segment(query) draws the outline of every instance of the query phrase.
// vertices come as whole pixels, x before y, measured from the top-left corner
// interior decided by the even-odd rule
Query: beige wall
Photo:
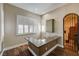
[[[55,19],[55,32],[59,34],[62,38],[62,39],[59,40],[59,44],[61,44],[63,46],[63,19],[66,14],[71,13],[75,13],[79,15],[79,4],[70,4],[66,5],[57,9],[55,9],[55,10],[48,13],[44,15],[43,15],[42,19],[43,21],[43,25],[47,24],[45,22],[45,21],[51,19]],[[44,32],[46,31],[45,29]]]
[[[5,35],[4,44],[4,48],[12,47],[12,46],[24,43],[27,43],[25,39],[23,38],[26,36],[17,36],[16,33],[16,18],[17,20],[16,16],[19,15],[32,17],[38,20],[42,19],[41,18],[40,16],[32,13],[24,10],[16,7],[8,4],[4,4],[4,10],[5,16],[4,14],[5,18],[4,16],[5,20],[4,23],[5,21]]]

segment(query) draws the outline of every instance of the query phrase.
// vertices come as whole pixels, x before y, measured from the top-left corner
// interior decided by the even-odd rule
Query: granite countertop
[[[48,43],[49,42],[58,38],[60,38],[60,36],[55,35],[51,37],[42,37],[38,38],[30,37],[27,39],[26,37],[26,39],[37,47],[39,47],[43,45]]]

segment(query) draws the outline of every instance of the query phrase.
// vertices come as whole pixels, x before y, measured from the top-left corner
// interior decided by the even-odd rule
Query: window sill
[[[23,36],[31,34],[36,34],[34,33],[27,33],[25,34],[16,34],[16,36]]]

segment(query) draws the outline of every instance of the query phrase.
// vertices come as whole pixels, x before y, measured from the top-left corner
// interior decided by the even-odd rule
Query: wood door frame
[[[65,15],[63,19],[63,46],[66,46],[64,44],[64,20],[66,17],[67,16],[73,14],[77,16],[78,16],[77,22],[78,20],[77,24],[78,23],[79,26],[79,19],[78,21],[79,17],[78,14],[74,13],[69,13]],[[79,27],[77,28],[79,29]],[[79,34],[79,30],[78,31]],[[78,34],[78,36],[79,36],[79,35]],[[77,44],[78,46],[78,43]],[[66,47],[64,47],[64,48],[65,48]],[[78,49],[77,48],[77,50],[78,50]]]

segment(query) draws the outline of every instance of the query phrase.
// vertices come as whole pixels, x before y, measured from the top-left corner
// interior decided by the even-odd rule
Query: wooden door
[[[64,19],[64,47],[67,51],[68,49],[68,54],[71,50],[71,52],[74,52],[70,54],[74,54],[77,53],[77,40],[78,26],[78,15],[77,15],[73,13],[66,15]]]

